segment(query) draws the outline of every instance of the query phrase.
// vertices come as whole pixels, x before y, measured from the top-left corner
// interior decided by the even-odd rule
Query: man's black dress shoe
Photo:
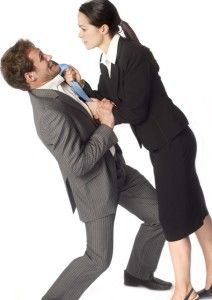
[[[212,299],[212,284],[211,287],[207,290],[208,289],[203,289],[197,292],[199,296],[199,298]]]
[[[156,278],[152,275],[152,276],[150,279],[146,280],[140,279],[135,277],[131,275],[125,270],[124,273],[124,284],[128,286],[141,286],[154,290],[167,290],[171,288],[172,286],[173,285],[169,282],[164,281],[160,279]]]

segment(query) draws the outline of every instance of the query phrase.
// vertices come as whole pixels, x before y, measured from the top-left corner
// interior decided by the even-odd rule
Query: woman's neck
[[[108,51],[108,47],[109,48],[112,38],[108,35],[110,34],[106,35],[105,36],[103,40],[103,41],[99,47],[101,51],[105,53],[106,55]]]

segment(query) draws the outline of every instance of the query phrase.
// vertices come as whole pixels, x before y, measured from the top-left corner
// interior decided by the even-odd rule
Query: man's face
[[[33,62],[35,67],[35,71],[31,72],[33,73],[34,83],[36,83],[37,87],[41,86],[51,80],[57,75],[59,74],[60,70],[60,69],[59,65],[55,62],[51,60],[53,56],[46,54],[45,54],[38,48],[32,48],[29,53],[28,56]]]

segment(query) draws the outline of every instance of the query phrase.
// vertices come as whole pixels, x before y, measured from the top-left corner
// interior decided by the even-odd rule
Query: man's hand
[[[95,98],[92,98],[92,101],[88,102],[87,103],[87,104],[91,111],[94,118],[99,120],[100,123],[103,124],[107,125],[112,128],[114,127],[115,122],[114,117],[112,111],[114,104],[113,102],[105,98],[102,100],[101,101]]]
[[[113,115],[112,111],[114,104],[110,100],[104,99],[101,102],[100,100],[99,106],[97,110],[98,118],[101,124],[104,124],[112,128],[114,127],[115,123],[114,115]]]
[[[86,102],[86,103],[90,110],[94,118],[96,119],[100,118],[98,116],[98,109],[100,105],[100,103],[101,101],[95,98],[90,98],[93,100],[91,101]]]

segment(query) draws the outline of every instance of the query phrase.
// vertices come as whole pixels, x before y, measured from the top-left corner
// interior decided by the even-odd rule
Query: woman
[[[114,112],[116,124],[129,123],[139,143],[149,150],[154,170],[156,186],[158,194],[160,218],[169,246],[175,273],[175,289],[171,300],[180,300],[184,299],[193,300],[212,296],[212,221],[207,209],[201,187],[195,169],[196,143],[194,135],[188,126],[188,122],[184,114],[176,107],[168,96],[158,73],[159,67],[150,50],[141,44],[133,31],[127,23],[122,21],[114,5],[106,0],[92,0],[81,5],[79,9],[78,22],[80,29],[79,35],[87,49],[100,48],[103,53],[100,59],[101,74],[99,80],[98,91],[92,91],[89,85],[85,84],[84,89],[91,96],[99,99],[106,98],[115,103]],[[199,294],[193,289],[190,278],[191,248],[189,235],[195,232],[202,248],[205,260],[207,273],[205,287]],[[98,100],[90,106],[93,111],[94,115],[98,114]],[[119,36],[120,28],[124,33],[126,38]]]

